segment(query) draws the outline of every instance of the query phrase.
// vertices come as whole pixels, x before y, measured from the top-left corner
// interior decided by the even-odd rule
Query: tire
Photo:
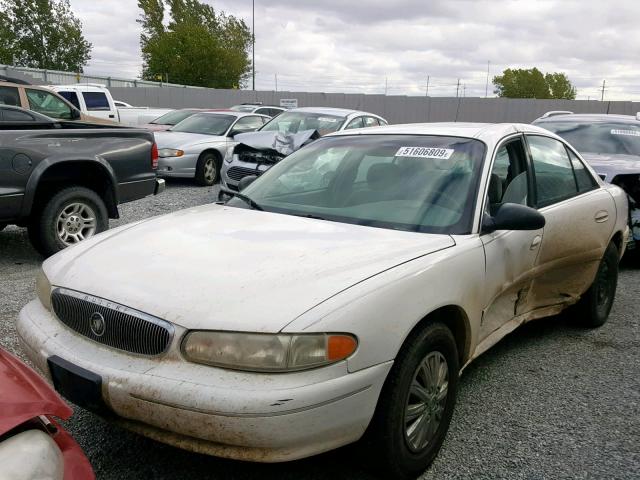
[[[386,474],[385,478],[403,479],[416,478],[430,465],[437,455],[446,436],[454,409],[458,383],[459,367],[458,354],[455,340],[450,330],[442,323],[431,323],[410,336],[401,350],[384,384],[373,419],[361,443],[366,447],[366,456],[368,463],[373,459]],[[446,374],[446,390],[440,389],[444,396],[441,401],[417,407],[421,403],[412,386],[414,379],[421,385],[435,388],[419,368],[424,361],[432,365],[440,365],[440,375]],[[432,431],[426,431],[427,444],[408,434],[420,421],[422,414],[413,420],[406,421],[405,415],[415,413],[426,406],[433,414],[425,417],[425,421],[433,415],[440,420],[430,425]],[[435,398],[435,389],[430,397]],[[409,412],[410,401],[413,407]]]
[[[584,327],[593,328],[601,326],[607,321],[615,296],[617,286],[619,255],[617,247],[610,242],[600,263],[594,282],[576,305],[574,316],[578,323]]]
[[[217,156],[211,152],[207,152],[202,154],[198,160],[196,167],[195,181],[198,185],[205,186],[210,186],[216,183],[219,179],[220,171],[217,160]]]
[[[104,201],[93,191],[84,187],[74,186],[59,191],[43,203],[44,207],[35,211],[28,227],[29,237],[35,249],[45,257],[52,255],[63,249],[108,229],[108,215]]]

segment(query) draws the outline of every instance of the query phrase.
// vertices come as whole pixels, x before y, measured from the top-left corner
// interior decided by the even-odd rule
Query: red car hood
[[[0,348],[0,436],[25,422],[40,415],[51,415],[61,419],[68,419],[72,414],[72,410],[50,386],[34,371],[17,358]]]

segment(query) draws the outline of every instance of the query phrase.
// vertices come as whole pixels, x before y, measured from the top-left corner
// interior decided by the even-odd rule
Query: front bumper
[[[160,177],[168,177],[191,178],[195,177],[196,167],[199,156],[198,154],[186,154],[181,157],[160,157],[158,160],[158,164],[157,175]]]
[[[185,362],[179,355],[178,345],[185,330],[176,326],[175,344],[163,358],[141,357],[105,347],[89,340],[64,326],[35,299],[21,310],[17,326],[20,337],[30,358],[49,377],[47,358],[56,355],[102,377],[102,394],[105,405],[118,416],[117,422],[127,428],[160,441],[193,451],[236,459],[265,462],[288,461],[320,453],[358,440],[363,434],[373,415],[382,386],[392,363],[388,362],[349,374],[345,362],[314,370],[283,374],[263,374],[238,372]]]
[[[254,175],[259,176],[273,166],[273,163],[259,163],[241,161],[236,153],[234,154],[231,162],[223,162],[221,173],[222,184],[227,188],[237,191],[239,181],[245,176]],[[232,177],[228,174],[232,168],[236,172]]]

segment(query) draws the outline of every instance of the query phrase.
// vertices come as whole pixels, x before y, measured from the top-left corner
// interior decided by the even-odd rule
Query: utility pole
[[[487,98],[488,94],[488,89],[489,75],[490,65],[490,61],[488,61],[487,64],[487,74],[486,79],[485,94],[485,98]]]
[[[430,80],[430,76],[427,77],[426,90],[426,96],[428,97],[429,84]]]
[[[385,96],[387,95],[388,87],[388,79],[389,78],[385,77]]]
[[[255,0],[252,0],[252,88],[255,92]]]
[[[605,88],[606,82],[606,80],[603,80],[601,91],[601,101],[603,101],[604,97]]]
[[[463,84],[463,97],[466,97],[466,84]]]
[[[275,90],[277,93],[278,89],[278,80],[277,73],[273,74],[275,75]]]
[[[460,81],[459,77],[457,81],[456,92],[456,97],[459,97],[459,89],[460,85]]]

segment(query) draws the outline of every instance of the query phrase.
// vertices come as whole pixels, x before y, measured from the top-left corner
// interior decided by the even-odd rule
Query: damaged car
[[[632,234],[628,248],[636,257],[640,257],[640,112],[636,116],[607,114],[574,114],[570,112],[550,112],[537,119],[534,124],[553,132],[567,140],[595,170],[603,180],[619,186],[627,193],[630,203],[630,223]]]
[[[237,143],[232,154],[226,158],[222,170],[222,188],[237,191],[240,180],[248,176],[258,176],[283,158],[307,144],[322,136],[333,132],[367,127],[387,125],[387,121],[376,114],[353,110],[323,107],[306,107],[288,110],[276,117],[256,132],[238,135],[234,139]],[[220,199],[225,195],[222,191]]]
[[[95,476],[88,460],[80,447],[69,433],[55,419],[67,420],[74,412],[47,383],[34,371],[17,358],[0,348],[0,478],[6,480],[94,480]]]
[[[290,154],[225,203],[205,205],[118,227],[44,261],[37,282],[37,297],[21,310],[16,328],[27,353],[61,393],[75,403],[108,416],[122,426],[162,442],[202,453],[248,461],[279,462],[304,458],[362,440],[368,455],[390,478],[415,478],[436,458],[452,419],[460,370],[521,324],[572,308],[577,321],[588,328],[605,324],[615,297],[619,262],[629,233],[626,195],[622,189],[601,180],[568,143],[550,132],[532,125],[436,123],[344,131],[328,135]]]

